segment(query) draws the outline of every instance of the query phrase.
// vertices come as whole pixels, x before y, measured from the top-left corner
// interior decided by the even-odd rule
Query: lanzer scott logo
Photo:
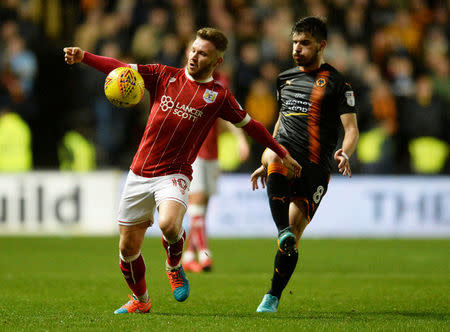
[[[163,112],[167,112],[172,111],[174,115],[178,116],[182,118],[194,121],[198,118],[202,116],[203,112],[187,105],[176,102],[169,96],[163,95],[161,98],[160,107]]]
[[[327,80],[323,77],[319,78],[318,78],[315,83],[316,86],[319,87],[323,87],[327,84]]]
[[[211,90],[207,89],[206,88],[204,95],[203,94],[203,99],[208,103],[213,103],[215,100],[218,94],[218,92],[215,92]]]

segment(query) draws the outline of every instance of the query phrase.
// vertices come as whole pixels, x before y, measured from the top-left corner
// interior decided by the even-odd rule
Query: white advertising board
[[[304,233],[304,237],[450,237],[450,177],[376,176],[355,176],[351,179],[337,175],[333,175],[328,190],[313,220]],[[117,226],[116,222],[119,198],[126,176],[124,172],[107,171],[88,173],[40,172],[0,175],[0,235],[49,235],[106,235],[117,234]],[[207,216],[207,230],[210,237],[274,237],[277,233],[272,219],[265,190],[252,191],[248,174],[228,175],[220,176],[217,194],[211,198]],[[156,213],[154,226],[148,231],[148,235],[160,236]],[[189,224],[187,216],[183,223],[187,230]]]
[[[304,237],[450,237],[450,177],[439,177],[387,176],[383,177],[355,176],[350,179],[337,174],[331,178],[328,190],[314,218],[304,233]],[[276,229],[272,219],[265,190],[252,191],[248,175],[224,175],[220,178],[219,193],[211,201],[207,219],[208,233],[212,236],[238,236],[247,237],[259,236],[263,237],[276,235]]]
[[[304,237],[450,237],[450,177],[382,176],[355,176],[351,179],[334,174],[331,179],[328,190],[315,216],[304,232]],[[207,230],[210,237],[275,237],[276,228],[272,219],[265,190],[252,191],[248,175],[222,175],[219,182],[219,192],[211,199],[207,217]],[[158,229],[149,232],[157,235]],[[189,225],[185,219],[185,226]]]
[[[60,172],[37,172],[10,174],[0,174],[0,234],[28,235],[35,234],[71,235],[73,234],[86,235],[117,234],[117,225],[116,221],[118,197],[118,193],[122,178],[122,172],[107,171],[109,172],[78,173]]]

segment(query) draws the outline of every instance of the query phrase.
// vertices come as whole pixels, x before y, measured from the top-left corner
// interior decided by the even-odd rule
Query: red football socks
[[[145,278],[145,272],[146,268],[145,263],[141,254],[140,254],[138,258],[130,262],[125,262],[122,258],[120,261],[120,268],[125,279],[128,285],[133,292],[136,296],[140,296],[146,293],[147,288]]]
[[[191,224],[191,239],[194,244],[195,247],[198,251],[208,249],[208,246],[206,234],[206,228],[205,219],[204,215],[198,215],[194,217],[192,217]]]
[[[186,238],[186,233],[183,228],[178,239],[173,243],[169,243],[163,236],[162,241],[163,245],[166,251],[167,257],[167,262],[171,267],[177,266],[180,262],[182,255],[184,242]]]

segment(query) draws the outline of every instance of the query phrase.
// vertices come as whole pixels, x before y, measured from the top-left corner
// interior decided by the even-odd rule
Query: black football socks
[[[272,281],[271,288],[268,293],[280,299],[282,293],[284,289],[288,283],[296,267],[298,260],[298,252],[293,253],[289,255],[283,253],[279,250],[277,250],[274,266],[274,271]]]
[[[287,177],[279,173],[273,173],[269,174],[267,182],[267,192],[269,200],[269,204],[274,221],[279,232],[289,227],[289,216],[290,194],[289,179],[288,181]]]

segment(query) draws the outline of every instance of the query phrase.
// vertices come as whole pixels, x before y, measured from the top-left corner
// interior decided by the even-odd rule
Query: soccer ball
[[[118,107],[125,108],[133,107],[140,102],[144,94],[144,82],[142,76],[134,69],[126,67],[119,67],[110,72],[106,78],[104,86],[105,95],[112,104]]]

